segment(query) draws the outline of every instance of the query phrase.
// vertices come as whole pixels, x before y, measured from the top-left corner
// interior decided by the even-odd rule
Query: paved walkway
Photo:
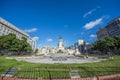
[[[15,59],[19,61],[24,61],[36,63],[47,63],[51,64],[58,63],[85,63],[98,62],[103,60],[107,60],[105,59],[99,59],[90,57],[88,58],[79,58],[72,55],[67,55],[61,54],[63,55],[58,54],[60,55],[57,54],[55,55],[41,56],[37,56],[23,57],[8,57],[14,59]]]

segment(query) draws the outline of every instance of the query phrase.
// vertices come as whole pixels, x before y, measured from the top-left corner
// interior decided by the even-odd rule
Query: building
[[[39,48],[37,55],[38,53],[38,55],[41,54],[47,55],[52,54],[58,53],[57,52],[55,47],[48,46],[44,46],[46,47]]]
[[[97,31],[97,35],[98,39],[103,39],[108,36],[109,36],[108,31],[107,33],[107,28],[100,28],[98,32]]]
[[[108,24],[106,27],[109,35],[110,37],[120,35],[120,17],[119,17],[117,18],[116,18],[109,23]]]
[[[5,20],[2,18],[0,18],[0,36],[6,35],[10,33],[11,33],[15,34],[18,39],[22,39],[20,38],[24,37],[28,40],[27,41],[31,46],[34,52],[36,48],[36,41],[31,38],[30,37],[29,35],[20,29],[15,26],[9,22]]]
[[[120,17],[118,17],[108,23],[104,28],[100,28],[98,32],[97,30],[97,36],[99,40],[102,39],[103,39],[108,36],[112,37],[113,36],[118,36],[119,35],[120,37]]]
[[[81,54],[82,53],[84,52],[84,40],[78,40],[77,42],[77,46]]]

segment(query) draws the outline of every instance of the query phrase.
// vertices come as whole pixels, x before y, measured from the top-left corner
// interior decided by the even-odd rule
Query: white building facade
[[[31,46],[34,52],[36,48],[36,41],[34,39],[30,38],[30,36],[26,33],[15,26],[9,22],[5,20],[2,18],[0,18],[0,36],[7,35],[10,33],[11,33],[15,34],[18,39],[22,39],[20,38],[24,37],[28,40],[27,41]]]
[[[81,54],[82,52],[83,54],[84,48],[84,40],[78,40],[77,43],[78,48]]]

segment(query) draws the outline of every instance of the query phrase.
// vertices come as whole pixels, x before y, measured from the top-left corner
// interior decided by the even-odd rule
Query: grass
[[[18,64],[16,60],[8,60],[4,58],[6,57],[0,57],[0,74],[2,74],[2,73],[7,71],[13,66],[19,64],[19,61]]]
[[[75,64],[46,64],[30,63],[22,61],[11,60],[7,59],[4,57],[0,57],[0,74],[4,73],[10,69],[12,67],[18,67],[21,69],[14,74],[15,77],[28,78],[70,78],[70,71],[73,70],[78,70],[79,75],[82,77],[88,77],[93,76],[104,75],[113,74],[120,73],[120,56],[114,56],[114,59],[111,59],[104,61],[92,63]]]

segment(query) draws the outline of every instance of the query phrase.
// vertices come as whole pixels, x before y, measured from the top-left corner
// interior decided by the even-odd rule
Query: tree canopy
[[[113,37],[107,37],[104,39],[99,40],[93,43],[92,48],[94,50],[98,50],[102,52],[106,52],[111,51],[120,50],[120,36],[115,36]]]
[[[15,34],[10,33],[10,34],[2,36],[0,36],[0,49],[1,53],[10,52],[14,52],[18,54],[22,54],[24,52],[32,52],[32,48],[29,43],[28,43],[26,38],[24,37],[21,38],[23,39],[18,39]]]

